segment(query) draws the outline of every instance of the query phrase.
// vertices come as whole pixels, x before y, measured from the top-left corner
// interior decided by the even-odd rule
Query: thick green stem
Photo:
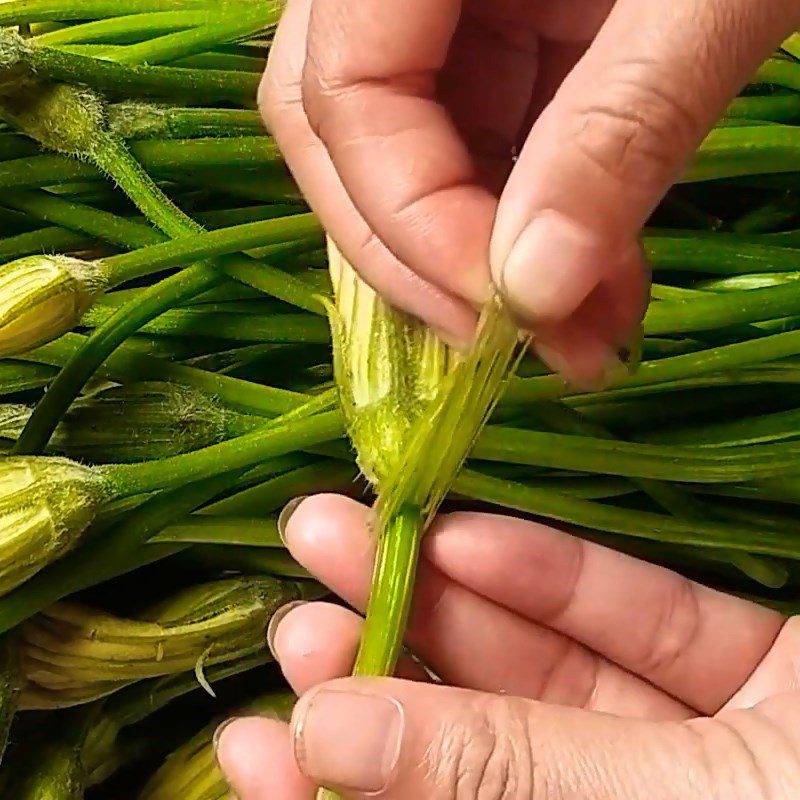
[[[330,411],[287,423],[273,426],[194,452],[158,461],[128,465],[111,465],[101,468],[118,496],[127,496],[179,486],[224,472],[252,467],[264,460],[336,440],[344,435],[344,423],[340,411]]]
[[[757,527],[740,526],[709,520],[700,529],[696,520],[689,520],[570,497],[552,490],[544,490],[487,476],[467,470],[462,473],[454,484],[454,491],[464,497],[586,528],[648,540],[706,548],[740,550],[796,560],[800,551],[800,531],[766,531]]]
[[[252,187],[247,173],[231,180],[244,184],[241,194],[266,201],[283,200],[297,195],[296,187],[279,166],[274,145],[267,136],[247,136],[222,139],[146,140],[132,142],[129,149],[150,173],[162,177],[174,177],[183,182],[214,183],[221,178],[213,173],[208,176],[204,175],[204,169],[247,170],[258,169],[258,176],[252,176]],[[40,155],[32,157],[0,162],[0,189],[36,188],[77,181],[100,179],[101,173],[95,166],[60,155]]]
[[[137,160],[133,156],[121,139],[108,133],[101,133],[90,155],[95,164],[113,179],[149,221],[171,238],[177,238],[186,234],[202,231],[202,227],[180,211],[159,188]]]
[[[204,52],[222,44],[253,36],[271,25],[276,24],[280,13],[280,5],[276,2],[268,3],[258,3],[254,7],[246,6],[225,13],[224,10],[217,14],[216,19],[204,25],[154,38],[147,39],[141,43],[130,45],[114,55],[113,60],[119,63],[130,64],[161,64],[176,60],[181,57]]]
[[[647,261],[656,270],[686,271],[728,275],[745,274],[756,272],[796,272],[800,266],[797,250],[769,243],[769,240],[749,241],[732,237],[728,239],[723,235],[717,234],[709,237],[656,236],[650,235],[644,238],[644,247]]]
[[[71,83],[84,84],[100,90],[124,96],[139,95],[179,98],[182,102],[192,101],[200,103],[217,102],[239,102],[249,107],[255,104],[260,78],[257,74],[236,71],[200,70],[158,66],[123,65],[108,61],[86,57],[54,48],[33,46],[29,58],[29,63],[40,76]]]
[[[800,354],[800,331],[792,331],[761,338],[642,363],[633,377],[625,370],[611,377],[610,384],[613,388],[640,387],[739,369],[754,364],[773,361]],[[505,398],[507,403],[517,403],[556,398],[562,396],[583,394],[568,389],[563,379],[555,375],[549,375],[517,380],[510,385]]]
[[[161,359],[144,352],[132,342],[125,342],[99,369],[100,375],[123,383],[144,380],[169,380],[196,387],[219,399],[232,409],[261,416],[272,417],[295,409],[309,399],[306,395],[260,384],[245,380]],[[65,366],[89,341],[87,337],[74,333],[70,333],[51,343],[21,357],[34,363],[38,369],[29,375],[23,373],[18,379],[16,370],[8,376],[10,380],[29,380],[38,386],[48,382],[53,375],[52,371],[42,370],[41,365]]]
[[[698,152],[692,165],[683,175],[682,182],[704,181],[743,175],[794,172],[800,170],[800,128],[793,126],[768,125],[750,127],[746,126],[717,128],[710,133]],[[800,74],[800,64],[796,69]]]
[[[59,46],[77,43],[91,43],[95,42],[108,43],[120,42],[125,43],[131,40],[163,35],[171,32],[209,23],[212,19],[215,12],[204,9],[196,10],[162,11],[142,13],[135,13],[67,26],[35,36],[34,44],[38,46]]]
[[[419,509],[407,506],[400,509],[387,524],[379,542],[372,583],[372,587],[361,642],[353,673],[360,676],[385,676],[393,674],[402,650],[414,588],[423,521],[423,516]]]

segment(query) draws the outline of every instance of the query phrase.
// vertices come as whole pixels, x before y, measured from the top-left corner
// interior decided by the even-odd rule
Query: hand
[[[423,319],[452,341],[463,342],[473,334],[476,306],[486,297],[490,274],[535,334],[539,355],[568,379],[596,381],[615,361],[642,317],[648,294],[647,272],[637,239],[642,226],[729,101],[800,20],[799,0],[462,0],[289,0],[270,58],[261,94],[263,112],[301,189],[345,255],[369,282],[393,303]]]
[[[696,585],[670,572],[527,521],[483,514],[461,513],[440,517],[426,538],[408,638],[409,645],[448,686],[431,681],[416,661],[408,660],[400,668],[405,679],[341,679],[350,672],[359,636],[361,617],[341,607],[323,602],[290,606],[275,618],[269,642],[299,698],[291,726],[267,718],[239,719],[221,729],[217,755],[239,800],[312,800],[316,784],[338,787],[346,798],[458,800],[709,800],[795,800],[800,794],[800,702],[798,662],[800,625],[774,612]],[[372,545],[367,529],[368,509],[347,498],[324,495],[304,500],[284,523],[285,538],[294,556],[355,608],[364,609],[371,573]]]

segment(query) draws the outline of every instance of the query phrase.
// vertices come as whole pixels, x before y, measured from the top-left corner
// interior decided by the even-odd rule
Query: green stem
[[[635,375],[629,375],[626,370],[612,376],[610,384],[613,388],[640,387],[739,369],[748,365],[771,361],[800,354],[800,331],[791,331],[758,339],[736,343],[642,363]],[[581,395],[580,391],[568,390],[563,379],[555,375],[549,375],[513,381],[505,396],[506,403],[517,403],[548,399],[569,395]]]
[[[112,131],[125,139],[155,138],[176,139],[215,137],[247,136],[264,135],[264,122],[259,112],[242,109],[210,108],[172,108],[134,102],[129,102],[108,106],[109,124]]]
[[[401,508],[387,524],[379,542],[365,624],[353,674],[360,676],[385,676],[393,674],[401,653],[413,594],[423,519],[420,509],[405,506]]]
[[[167,361],[142,352],[135,344],[129,342],[124,344],[100,367],[99,374],[107,378],[125,383],[143,380],[170,380],[196,387],[219,399],[232,409],[262,416],[272,417],[295,409],[309,398],[305,395],[260,384],[230,376]],[[36,381],[37,386],[49,381],[54,373],[41,370],[43,365],[65,366],[84,348],[90,339],[79,334],[70,333],[56,341],[25,354],[23,358],[34,362],[38,370],[25,380]]]
[[[307,314],[251,315],[247,314],[171,308],[136,330],[165,336],[186,336],[243,342],[298,343],[327,344],[330,340],[330,332],[324,317]],[[85,328],[101,327],[115,314],[114,309],[96,305],[87,311],[80,323]]]
[[[744,175],[795,172],[800,170],[800,128],[793,126],[770,125],[750,127],[729,127],[717,128],[710,133],[696,155],[694,163],[683,175],[682,182],[697,182]]]
[[[181,57],[204,52],[224,43],[235,41],[255,35],[266,28],[277,23],[280,13],[280,3],[275,2],[268,4],[258,3],[255,7],[245,6],[217,14],[216,19],[200,26],[154,38],[149,38],[139,43],[130,45],[112,58],[116,63],[153,65],[173,61]]]
[[[630,509],[566,496],[552,490],[540,490],[517,483],[501,480],[467,470],[455,482],[454,489],[459,495],[525,513],[529,513],[592,530],[597,530],[648,540],[706,548],[740,550],[753,553],[796,559],[800,553],[800,531],[768,531],[709,520],[700,527],[697,521]]]
[[[56,46],[77,43],[107,43],[122,42],[158,36],[199,25],[207,24],[213,17],[214,11],[202,10],[161,11],[142,13],[135,13],[71,25],[41,34],[35,37],[35,46]]]
[[[132,142],[130,149],[149,173],[164,177],[174,176],[182,181],[206,184],[206,178],[186,173],[212,167],[234,170],[259,168],[259,175],[251,180],[259,186],[250,185],[250,179],[245,177],[232,179],[243,184],[242,194],[249,198],[265,201],[284,200],[297,194],[294,185],[278,168],[274,144],[266,136],[247,136],[224,139],[147,140]],[[100,179],[101,174],[97,167],[60,155],[40,155],[33,157],[0,162],[0,189],[37,188],[76,181]],[[211,174],[209,182],[214,183],[217,179]]]
[[[648,335],[709,330],[747,322],[755,322],[788,317],[800,313],[800,294],[795,283],[737,292],[703,293],[695,299],[673,302],[656,302],[651,305],[645,319],[645,330]]]
[[[74,252],[87,249],[95,244],[94,240],[75,232],[57,227],[49,227],[9,237],[0,240],[0,262],[3,263],[29,255],[38,254],[49,254],[55,252]]]
[[[330,411],[284,424],[276,425],[197,451],[154,462],[125,465],[110,465],[101,468],[117,495],[123,497],[178,486],[224,472],[252,467],[261,461],[339,439],[344,433],[344,424],[340,411]]]
[[[795,90],[800,92],[800,65],[792,61],[773,58],[764,63],[757,72],[756,81]]]
[[[192,10],[214,8],[224,5],[229,5],[237,0],[127,0],[123,5],[117,0],[13,0],[2,5],[0,9],[0,25],[10,26],[26,23],[91,19],[96,19],[142,13],[172,10]]]
[[[737,98],[727,109],[726,116],[735,119],[768,120],[775,122],[794,122],[800,119],[800,96],[793,94],[781,95]]]
[[[70,83],[85,84],[102,91],[126,96],[139,95],[180,98],[183,102],[192,101],[200,103],[219,102],[240,102],[250,107],[254,105],[260,79],[258,75],[246,72],[213,70],[198,70],[158,66],[123,65],[108,61],[86,57],[54,48],[33,46],[28,60],[32,67],[40,76]]]
[[[35,408],[14,448],[15,453],[35,453],[43,450],[66,410],[100,365],[127,337],[166,310],[225,281],[222,274],[204,264],[199,264],[167,278],[143,291],[136,299],[117,310],[105,323],[98,327],[84,345],[64,367]]]
[[[45,220],[76,229],[126,248],[142,248],[134,252],[104,259],[109,285],[113,286],[194,260],[256,247],[280,245],[280,249],[272,248],[276,254],[287,247],[295,247],[302,243],[309,248],[315,247],[321,237],[320,226],[311,214],[295,214],[286,218],[263,219],[209,232],[198,233],[172,241],[145,224],[43,192],[17,192],[2,202]],[[323,308],[315,293],[301,281],[263,261],[239,255],[229,255],[216,263],[227,275],[297,307],[319,314],[323,314]]]
[[[699,272],[714,274],[745,274],[755,272],[794,272],[798,270],[798,250],[762,242],[727,239],[718,233],[710,237],[646,236],[644,242],[645,254],[648,262],[654,269]]]
[[[488,426],[471,453],[475,459],[629,477],[696,483],[744,481],[779,475],[791,468],[800,451],[800,444],[793,442],[716,450],[674,446],[642,444],[511,428]]]

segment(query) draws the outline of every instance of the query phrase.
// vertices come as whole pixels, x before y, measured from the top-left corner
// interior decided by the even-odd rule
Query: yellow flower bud
[[[458,362],[458,356],[425,325],[388,305],[357,274],[329,239],[329,265],[334,290],[335,306],[329,308],[334,347],[334,369],[350,437],[356,449],[358,465],[368,480],[379,486],[394,470],[403,457],[410,429],[431,402],[444,379]]]
[[[22,667],[25,683],[22,690],[21,707],[29,709],[59,708],[80,704],[106,696],[129,684],[142,679],[196,670],[202,675],[202,668],[261,652],[265,648],[267,624],[279,606],[301,597],[301,587],[296,583],[268,577],[225,579],[183,590],[137,619],[122,618],[72,602],[60,602],[27,624],[22,631]]]
[[[228,785],[216,761],[213,746],[213,738],[218,722],[213,722],[173,752],[145,786],[139,800],[222,800],[227,800],[231,797]],[[291,711],[296,699],[292,694],[277,693],[262,697],[240,710],[240,714],[264,716],[287,720],[291,715]]]
[[[105,281],[101,269],[93,263],[63,256],[35,255],[16,260],[0,268],[0,358],[22,353],[57,338],[72,329],[78,322],[95,297],[104,287]]]
[[[101,475],[90,468],[65,459],[38,457],[8,457],[0,459],[0,594],[7,592],[26,580],[74,546],[80,536],[92,521],[107,495],[107,486]]]

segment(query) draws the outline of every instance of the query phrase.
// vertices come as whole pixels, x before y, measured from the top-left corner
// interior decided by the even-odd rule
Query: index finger
[[[312,10],[303,83],[303,101],[311,125],[326,146],[344,186],[373,231],[400,260],[425,279],[476,304],[484,300],[489,282],[488,246],[497,200],[480,183],[472,157],[445,109],[435,100],[437,77],[444,64],[461,12],[460,0],[357,0],[315,0]]]

